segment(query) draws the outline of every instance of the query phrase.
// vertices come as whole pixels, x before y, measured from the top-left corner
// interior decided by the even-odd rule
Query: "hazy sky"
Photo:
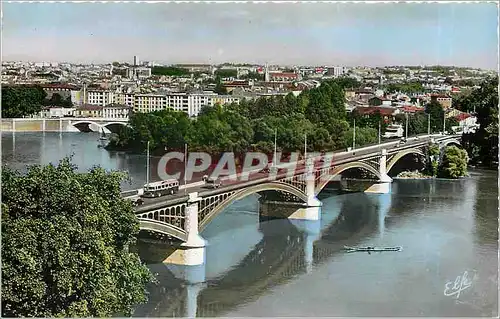
[[[3,3],[3,60],[16,60],[88,62],[132,61],[135,54],[142,60],[169,63],[206,63],[237,62],[290,64],[339,65],[419,65],[424,64],[457,65],[497,69],[498,49],[498,9],[496,4],[436,3],[421,4],[411,3],[368,4],[362,3],[287,3],[276,4],[234,3],[188,4],[164,3],[147,4],[125,3]]]

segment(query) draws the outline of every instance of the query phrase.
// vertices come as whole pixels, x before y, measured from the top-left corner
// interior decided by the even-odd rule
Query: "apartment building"
[[[119,105],[126,106],[135,112],[146,113],[166,109],[168,108],[177,111],[185,112],[191,117],[196,117],[204,106],[213,106],[217,104],[222,105],[230,103],[239,103],[241,98],[233,95],[219,95],[213,92],[187,93],[183,92],[162,94],[154,93],[126,93],[114,92],[107,90],[88,90],[85,95],[86,97],[86,104],[101,107],[112,105]],[[124,116],[125,110],[109,111],[110,117],[118,116],[119,117]]]
[[[213,106],[217,104],[223,105],[230,103],[239,103],[240,97],[229,95],[218,95],[212,92],[205,92],[201,93],[180,93],[158,94],[137,94],[133,95],[133,103],[128,102],[129,100],[121,103],[125,105],[132,106],[134,112],[140,112],[144,113],[167,109],[184,112],[191,117],[196,117],[204,106]]]
[[[107,90],[88,90],[84,93],[85,97],[84,104],[103,106],[114,103],[114,92]]]
[[[448,109],[452,107],[452,99],[450,96],[442,94],[432,94],[431,97],[431,101],[435,101],[439,103],[443,108],[444,109]]]
[[[128,119],[131,112],[132,111],[132,107],[126,105],[120,104],[111,104],[104,106],[102,110],[102,115],[104,118],[111,119]]]
[[[103,113],[103,106],[87,104],[86,104],[79,106],[74,112],[74,116],[77,117],[81,117],[88,118],[90,117],[101,118]]]

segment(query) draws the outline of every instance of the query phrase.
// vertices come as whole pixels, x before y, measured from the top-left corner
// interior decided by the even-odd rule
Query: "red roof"
[[[393,115],[396,109],[395,108],[381,107],[359,107],[355,109],[360,115],[364,115],[375,114],[376,112],[380,112],[381,115],[386,115],[384,116]]]
[[[79,90],[80,88],[74,85],[64,84],[45,84],[41,85],[42,88],[53,89],[62,89],[75,90]]]
[[[459,122],[464,120],[470,117],[472,117],[472,115],[467,113],[461,113],[455,117]]]
[[[405,106],[401,107],[402,110],[409,113],[422,112],[426,111],[425,110],[425,109],[421,107],[411,106]]]

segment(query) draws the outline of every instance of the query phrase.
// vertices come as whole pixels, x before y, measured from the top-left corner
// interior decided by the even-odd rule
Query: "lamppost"
[[[307,162],[307,133],[305,134],[304,147],[304,160],[306,164]]]
[[[149,149],[150,143],[148,140],[147,145],[147,164],[146,168],[147,172],[145,173],[147,173],[146,180],[146,185],[150,184],[149,183],[149,175],[150,171],[149,173],[150,160],[149,162],[150,156],[150,151]]]
[[[382,143],[381,142],[381,123],[379,120],[378,127],[378,144]]]
[[[187,191],[186,186],[186,179],[187,163],[187,143],[185,143],[184,160],[184,172],[183,176],[184,182],[184,193],[188,192]]]
[[[405,130],[405,138],[407,141],[408,137],[408,113],[405,113],[406,124],[405,127],[406,127]]]
[[[430,135],[430,113],[427,114],[428,120],[428,135]]]
[[[274,151],[273,156],[272,167],[276,166],[275,165],[276,160],[277,144],[277,129],[275,129],[274,144]]]
[[[445,115],[446,117],[446,113],[444,109],[443,110],[443,135],[446,134],[445,119],[446,119]]]
[[[353,134],[353,145],[352,149],[355,150],[355,146],[356,130],[356,122],[354,118]]]

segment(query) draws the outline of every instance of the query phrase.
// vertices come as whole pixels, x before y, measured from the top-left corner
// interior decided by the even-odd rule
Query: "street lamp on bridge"
[[[356,131],[356,122],[354,117],[353,121],[354,119],[353,132],[353,145],[352,149],[355,150],[355,143],[356,133],[355,135]]]

